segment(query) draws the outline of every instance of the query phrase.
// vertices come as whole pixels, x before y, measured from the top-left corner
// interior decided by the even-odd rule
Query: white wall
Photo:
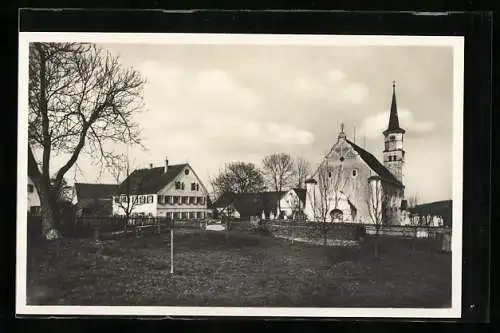
[[[318,221],[323,219],[322,215],[323,209],[320,208],[321,202],[321,197],[318,185],[312,184],[306,184],[306,204],[304,208],[304,213],[309,221]],[[348,201],[348,197],[344,193],[339,191],[336,195],[337,199],[337,204],[335,207],[335,195],[331,195],[328,199],[326,207],[326,222],[332,222],[331,216],[331,212],[335,209],[340,209],[343,213],[343,222],[355,222],[359,221],[357,216],[355,221],[352,220],[351,208]]]
[[[29,192],[28,190],[27,199],[27,209],[30,210],[30,208],[35,206],[40,206],[40,200],[36,187],[30,178],[28,176],[28,185],[34,186],[33,187],[33,192]]]
[[[285,217],[288,218],[292,218],[294,213],[298,210],[304,209],[303,208],[299,198],[296,193],[293,189],[290,189],[280,200],[280,209],[285,213]]]

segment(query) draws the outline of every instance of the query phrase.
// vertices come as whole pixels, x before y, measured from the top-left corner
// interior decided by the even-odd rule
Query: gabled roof
[[[424,215],[430,214],[431,215],[444,215],[451,214],[452,208],[452,200],[445,200],[439,201],[429,203],[421,204],[409,209],[410,212],[419,214]]]
[[[375,172],[379,175],[382,180],[392,183],[399,186],[404,186],[384,165],[378,161],[378,159],[370,153],[347,139],[346,140],[353,148],[367,165]]]
[[[221,208],[226,207],[234,202],[234,201],[236,194],[232,192],[225,192],[220,196],[219,196],[212,205],[215,208]]]
[[[118,193],[143,194],[151,194],[156,193],[175,179],[174,178],[187,167],[189,167],[188,162],[183,164],[169,165],[166,174],[164,171],[164,167],[160,167],[140,169],[135,170],[121,183],[118,189]]]
[[[217,208],[223,208],[232,204],[241,216],[260,216],[263,211],[268,215],[273,209],[277,208],[278,201],[288,192],[282,191],[280,192],[269,192],[247,193],[238,193],[226,192],[219,197],[214,203],[213,206]]]
[[[78,200],[87,199],[110,199],[115,194],[117,189],[118,189],[118,185],[114,184],[103,184],[81,183],[75,183],[74,186],[77,197]]]

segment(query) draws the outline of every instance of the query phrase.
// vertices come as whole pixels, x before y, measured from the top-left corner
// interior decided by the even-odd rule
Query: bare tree
[[[137,70],[122,68],[117,58],[93,44],[77,43],[44,43],[36,42],[29,45],[29,115],[28,174],[39,192],[43,219],[43,233],[47,239],[56,239],[61,236],[55,228],[56,193],[67,171],[75,165],[81,153],[88,154],[103,167],[105,163],[117,156],[105,146],[107,142],[139,144],[139,127],[132,119],[133,115],[144,108],[142,92],[145,81]],[[68,159],[57,172],[53,182],[50,181],[51,158],[58,155],[68,155]],[[37,162],[36,153],[41,154],[41,160]]]
[[[108,164],[109,173],[113,176],[118,186],[118,190],[113,200],[114,201],[113,205],[116,204],[119,209],[123,211],[127,224],[130,220],[130,218],[136,208],[140,203],[138,196],[135,192],[135,189],[141,185],[132,182],[130,178],[129,178],[132,172],[131,167],[131,163],[128,155],[120,154]]]
[[[368,184],[366,194],[366,201],[368,208],[369,217],[375,226],[375,231],[374,256],[377,257],[379,256],[379,247],[378,249],[380,227],[382,226],[386,214],[387,196],[385,192],[380,178],[376,176],[373,176],[368,179]]]
[[[292,182],[295,171],[294,166],[294,162],[290,154],[283,153],[278,153],[274,154],[267,155],[263,160],[263,167],[267,182],[270,188],[273,188],[275,191],[280,192],[285,188],[289,186]],[[281,209],[280,205],[280,201],[278,199],[277,214],[280,214]]]
[[[237,193],[252,193],[261,191],[265,188],[263,174],[253,163],[239,162],[233,162],[225,165],[223,170],[220,171],[215,177],[210,180],[215,196],[218,197],[226,192]]]
[[[295,161],[295,172],[297,187],[300,188],[304,188],[306,178],[310,173],[310,164],[308,161],[301,157],[297,157]]]
[[[314,215],[315,222],[319,222],[320,229],[323,236],[323,239],[325,246],[327,241],[327,235],[333,221],[333,213],[339,209],[339,205],[347,179],[344,174],[343,165],[331,166],[325,160],[318,168],[315,179],[317,179],[316,189],[318,189],[308,193]]]

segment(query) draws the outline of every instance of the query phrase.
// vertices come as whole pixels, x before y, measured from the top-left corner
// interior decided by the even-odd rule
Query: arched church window
[[[390,136],[390,141],[394,141],[395,140],[395,136],[393,135]]]
[[[353,169],[352,172],[352,176],[355,177],[357,176],[357,169]]]
[[[328,173],[329,178],[333,177],[332,176],[332,172],[330,170]]]

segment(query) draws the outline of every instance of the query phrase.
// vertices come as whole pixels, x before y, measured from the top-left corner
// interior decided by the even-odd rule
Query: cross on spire
[[[341,132],[344,132],[344,124],[345,123],[341,122]]]
[[[395,89],[395,80],[393,80],[392,83],[393,90],[392,97],[389,120],[388,128],[384,131],[384,135],[388,134],[390,132],[397,133],[397,132],[401,133],[405,133],[405,131],[399,127],[399,122],[397,108]]]

